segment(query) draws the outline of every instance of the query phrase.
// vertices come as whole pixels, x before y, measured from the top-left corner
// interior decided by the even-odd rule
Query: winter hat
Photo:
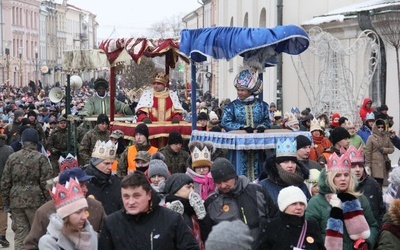
[[[109,125],[110,123],[108,116],[105,114],[99,114],[97,118],[97,120],[96,124],[100,124],[105,123]]]
[[[278,197],[278,205],[280,212],[284,212],[288,206],[294,203],[299,202],[303,203],[307,208],[307,199],[304,193],[299,187],[294,186],[290,186],[285,188],[284,188],[279,192]]]
[[[271,107],[269,108],[276,108],[276,104],[273,102],[271,102],[269,106]]]
[[[39,137],[38,133],[35,129],[31,128],[26,128],[22,133],[21,138],[22,142],[31,142],[38,143],[39,141]]]
[[[347,121],[348,121],[348,118],[347,118],[343,116],[344,117],[340,117],[339,120],[339,126],[340,126]]]
[[[219,118],[218,115],[213,111],[211,111],[209,115],[210,120],[216,119],[218,122]]]
[[[212,165],[211,170],[211,174],[213,179],[215,183],[217,182],[226,181],[233,178],[237,177],[237,174],[231,162],[225,158],[219,157],[217,158],[216,158]]]
[[[303,135],[299,135],[295,138],[297,145],[296,147],[298,151],[300,149],[307,146],[311,146],[311,142],[310,139]]]
[[[67,118],[63,115],[58,118],[58,122],[67,121]]]
[[[151,159],[149,163],[148,172],[148,174],[147,174],[149,178],[153,177],[155,175],[164,176],[166,179],[169,178],[169,173],[168,168],[164,161],[163,161],[159,159]]]
[[[145,151],[141,151],[137,152],[135,159],[135,161],[137,160],[141,160],[145,162],[150,162],[150,160],[151,156],[149,152]]]
[[[177,144],[183,144],[183,140],[182,136],[179,132],[175,131],[171,131],[173,132],[170,132],[168,139],[168,145]]]
[[[205,248],[208,250],[233,250],[231,249],[240,250],[250,250],[253,239],[251,236],[250,231],[248,227],[245,223],[240,220],[236,220],[234,221],[223,221],[213,227],[211,231],[205,244]]]
[[[7,135],[5,134],[0,134],[0,142],[4,142],[3,143],[7,140]]]
[[[94,89],[96,90],[100,87],[105,87],[103,88],[108,89],[108,85],[109,85],[107,80],[105,78],[99,77],[101,78],[97,78],[94,82]]]
[[[246,89],[252,93],[253,95],[257,95],[262,92],[263,84],[262,80],[258,78],[259,71],[254,68],[255,67],[250,67],[250,68],[240,71],[236,76],[234,80],[234,85],[236,89],[240,87]]]
[[[54,188],[50,192],[50,193],[54,201],[57,213],[62,219],[83,208],[88,207],[87,201],[80,186],[79,181],[71,177],[63,186],[58,182]]]
[[[339,124],[340,114],[338,113],[333,113],[331,119],[331,126],[335,128],[339,126]]]
[[[289,138],[285,140],[278,139],[278,141],[276,147],[276,163],[280,164],[281,163],[285,161],[290,161],[297,162],[297,155],[296,157],[297,151],[297,145],[296,141],[293,141]]]
[[[208,122],[209,118],[208,114],[204,112],[200,112],[197,118],[198,122],[200,120],[207,120]]]
[[[381,104],[380,108],[378,109],[381,111],[388,111],[388,106],[385,104]]]
[[[137,125],[135,129],[135,133],[134,134],[138,133],[144,135],[146,138],[147,140],[149,136],[149,131],[147,125],[143,123],[142,123],[138,125]]]
[[[323,130],[320,124],[319,120],[318,120],[314,118],[311,122],[310,131],[311,132],[318,130],[322,132],[323,132]]]
[[[20,117],[24,115],[24,111],[20,110],[16,110],[15,112],[14,110],[14,119],[18,119],[16,118]]]
[[[27,118],[23,118],[21,121],[21,126],[23,126],[29,124],[30,124],[30,120]]]
[[[168,177],[168,178],[165,182],[163,192],[166,193],[173,195],[178,191],[185,185],[188,184],[193,183],[193,179],[188,175],[183,173],[175,173]],[[150,166],[149,169],[150,171]]]
[[[114,130],[109,137],[111,138],[118,139],[122,137],[124,137],[124,133],[120,130]]]
[[[341,127],[337,127],[332,130],[331,130],[329,139],[332,143],[334,145],[338,142],[344,139],[349,138],[350,138],[350,134],[349,133],[345,128]]]

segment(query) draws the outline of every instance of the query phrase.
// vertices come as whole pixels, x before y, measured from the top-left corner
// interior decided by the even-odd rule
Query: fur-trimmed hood
[[[392,203],[389,210],[389,214],[393,224],[397,226],[400,226],[400,199],[395,199]]]

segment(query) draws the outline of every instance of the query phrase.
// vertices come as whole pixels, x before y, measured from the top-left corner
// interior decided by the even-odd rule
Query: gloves
[[[382,147],[378,149],[381,154],[384,154],[384,149]]]
[[[150,118],[147,117],[142,120],[145,124],[151,124],[152,122]]]
[[[254,132],[254,128],[253,128],[250,126],[244,126],[246,127],[242,127],[239,129],[244,130],[248,133],[253,133]]]
[[[257,129],[257,133],[264,133],[265,129],[265,127],[263,126],[258,126]]]
[[[371,168],[367,166],[364,167],[366,174],[367,172],[367,175],[371,176],[372,172],[371,173]]]
[[[334,194],[333,194],[329,202],[332,207],[336,207],[340,209],[342,208],[342,203],[341,199],[338,198],[338,195]]]
[[[356,197],[351,194],[347,193],[341,193],[337,194],[337,196],[341,201],[342,202],[351,201],[357,199]]]
[[[206,213],[203,201],[198,193],[197,193],[193,191],[189,194],[189,202],[190,204],[193,208],[195,212],[198,219],[201,220],[206,216]]]
[[[179,124],[179,122],[180,122],[178,118],[176,118],[176,117],[172,119],[171,122],[173,124]]]
[[[179,214],[183,215],[184,211],[184,207],[182,203],[178,200],[177,200],[170,202],[166,203],[166,206],[167,208],[179,213]]]

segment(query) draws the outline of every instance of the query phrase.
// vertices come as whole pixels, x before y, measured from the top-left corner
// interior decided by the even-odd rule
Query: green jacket
[[[110,96],[108,96],[108,95],[103,98],[98,97],[95,93],[95,95],[89,98],[88,98],[82,111],[79,112],[80,115],[92,116],[93,115],[105,114],[109,115],[110,113]],[[133,115],[133,113],[129,105],[121,102],[117,100],[116,99],[114,103],[115,107],[115,113],[121,113],[125,115]]]
[[[173,151],[169,145],[167,145],[164,147],[159,149],[159,152],[163,154],[165,157],[165,162],[171,174],[176,173],[185,173],[186,171],[188,158],[190,157],[188,152],[182,149],[177,153]]]
[[[3,199],[4,207],[9,207],[10,209],[19,208],[38,208],[46,202],[51,199],[48,189],[46,187],[46,181],[52,177],[52,168],[47,158],[39,152],[37,150],[37,145],[30,142],[26,142],[21,150],[10,155],[6,163],[1,180],[1,192]]]
[[[326,171],[324,168],[321,172],[318,183],[319,187],[319,193],[310,199],[306,211],[305,216],[307,220],[314,220],[318,222],[320,227],[323,238],[325,240],[326,233],[325,231],[327,227],[327,221],[330,216],[330,212],[332,207],[329,203],[325,197],[326,194],[332,193],[332,192],[326,183]],[[373,249],[373,247],[376,243],[378,235],[379,228],[368,201],[364,195],[362,195],[358,198],[360,202],[363,209],[366,220],[370,227],[371,234],[367,241],[369,245],[369,249]],[[351,240],[348,234],[345,225],[343,231],[343,250],[353,250],[353,240]]]
[[[382,230],[377,248],[377,250],[384,250],[399,249],[400,243],[400,213],[398,212],[400,208],[400,199],[396,199],[391,205],[390,212],[384,215],[382,226]]]
[[[357,149],[362,145],[365,150],[365,144],[361,137],[357,134],[355,134],[350,136],[350,145],[352,145],[356,147]]]

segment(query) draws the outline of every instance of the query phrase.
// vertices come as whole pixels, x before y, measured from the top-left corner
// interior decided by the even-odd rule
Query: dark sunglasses
[[[381,125],[376,127],[379,128],[377,129],[382,128],[384,129],[385,127]]]

